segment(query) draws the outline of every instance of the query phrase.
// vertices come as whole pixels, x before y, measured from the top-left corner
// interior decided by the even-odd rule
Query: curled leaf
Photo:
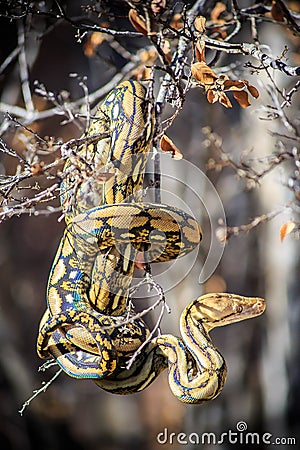
[[[288,234],[290,234],[295,227],[295,223],[292,221],[290,221],[283,224],[280,229],[280,239],[282,243],[283,241]]]
[[[272,3],[271,11],[271,15],[273,19],[280,22],[284,22],[285,18],[285,14],[283,9],[279,1],[275,0],[273,0]]]
[[[245,87],[245,83],[242,81],[238,81],[226,79],[224,82],[223,87],[224,85],[224,90],[229,91],[239,91],[244,89]]]
[[[202,33],[205,31],[206,19],[206,18],[202,16],[199,16],[195,18],[194,25],[197,31],[200,31],[198,32]]]
[[[204,61],[200,62],[199,60],[199,62],[192,64],[191,69],[192,74],[196,80],[205,85],[213,85],[217,79],[218,78],[214,71],[210,68],[207,65]]]
[[[220,92],[222,93],[219,93],[218,98],[219,102],[224,106],[227,108],[232,108],[232,105],[229,99],[225,93],[224,92]]]
[[[195,49],[196,58],[197,58],[199,62],[205,62],[205,42],[201,39],[197,41]]]
[[[164,134],[160,140],[160,147],[163,152],[168,152],[172,154],[172,158],[179,160],[182,159],[183,156],[181,152],[178,148],[168,136],[165,135]]]
[[[143,17],[138,14],[136,10],[132,8],[132,9],[129,10],[129,12],[128,16],[131,23],[136,30],[146,36],[148,35],[147,25],[145,20]]]
[[[197,81],[203,86],[206,92],[208,103],[214,103],[218,101],[227,108],[231,108],[232,106],[231,102],[225,92],[232,91],[235,99],[241,107],[245,108],[250,105],[248,94],[246,91],[247,89],[253,97],[256,98],[259,96],[259,91],[246,80],[230,80],[228,76],[223,74],[217,75],[203,60],[196,63],[192,64],[191,69],[192,74]],[[204,58],[204,54],[200,54],[201,47],[198,46],[198,59]]]
[[[215,26],[211,29],[216,36],[216,38],[221,38],[222,40],[226,38],[227,36],[227,31],[223,28],[226,24],[226,22],[223,17],[221,17],[224,12],[226,11],[226,7],[224,3],[220,2],[217,2],[211,12],[211,17],[210,17],[212,22]]]
[[[218,102],[218,94],[214,91],[211,89],[210,88],[207,92],[207,98],[208,102],[212,104],[216,102],[217,100]]]
[[[247,92],[246,92],[242,90],[240,91],[236,91],[233,93],[234,97],[237,101],[241,107],[245,108],[249,106],[250,104]]]
[[[257,89],[246,80],[244,80],[245,85],[246,85],[248,90],[250,93],[254,98],[258,98],[259,97],[259,93]]]

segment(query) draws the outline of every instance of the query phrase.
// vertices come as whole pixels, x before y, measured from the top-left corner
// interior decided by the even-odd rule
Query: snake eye
[[[242,305],[238,305],[236,308],[236,312],[239,313],[241,313],[243,310],[243,306]]]

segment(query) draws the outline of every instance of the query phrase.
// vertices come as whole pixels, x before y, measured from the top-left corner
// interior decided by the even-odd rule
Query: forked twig
[[[226,242],[233,236],[237,236],[244,233],[248,233],[259,225],[263,223],[269,222],[277,216],[288,210],[292,208],[292,202],[291,202],[277,209],[265,214],[263,214],[252,219],[249,223],[236,226],[230,227],[229,226],[225,227],[220,226],[216,231],[217,238],[222,242]]]
[[[170,313],[170,309],[166,302],[165,295],[162,286],[157,283],[148,272],[146,276],[136,285],[130,288],[129,291],[128,296],[130,300],[128,306],[127,317],[124,321],[123,317],[120,321],[108,326],[102,327],[103,331],[104,330],[115,328],[122,327],[127,324],[129,324],[142,317],[152,311],[161,304],[162,304],[160,312],[157,320],[153,328],[150,332],[147,338],[138,348],[130,358],[126,364],[126,368],[129,369],[132,365],[137,357],[141,352],[145,346],[149,343],[154,335],[159,329],[160,324],[162,319],[165,312]],[[158,298],[152,305],[138,313],[132,315],[133,306],[131,302],[131,298],[135,292],[144,286],[148,286],[149,290],[155,289]]]
[[[130,358],[127,362],[126,367],[129,370],[137,357],[145,347],[151,340],[157,331],[159,332],[159,327],[165,311],[170,313],[170,309],[166,302],[164,292],[162,287],[158,283],[154,281],[151,275],[147,273],[147,276],[137,285],[130,289],[130,295],[141,287],[145,285],[149,285],[150,289],[153,288],[155,289],[159,297],[157,301],[150,307],[143,310],[138,316],[141,317],[151,311],[162,302],[162,306],[159,315],[155,324],[149,335],[146,340],[142,343]]]

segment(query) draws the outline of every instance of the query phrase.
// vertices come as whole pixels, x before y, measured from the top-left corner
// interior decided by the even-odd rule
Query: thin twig
[[[8,147],[5,141],[0,137],[0,152],[4,153],[16,158],[22,163],[29,166],[29,163],[16,151]]]
[[[18,411],[21,416],[22,416],[27,406],[29,406],[32,400],[42,393],[45,393],[48,388],[62,372],[62,369],[59,369],[54,375],[48,382],[43,382],[43,387],[40,388],[40,389],[33,391],[33,395],[26,401],[23,403],[22,408]]]
[[[58,8],[59,12],[60,13],[56,15],[56,19],[61,18],[68,23],[77,29],[85,31],[91,31],[96,32],[94,31],[100,32],[114,36],[123,36],[135,38],[142,38],[143,34],[135,32],[123,31],[112,30],[111,28],[106,28],[96,25],[91,25],[82,23],[74,20],[68,17],[59,1],[60,0],[54,0]]]
[[[123,326],[124,325],[131,323],[137,319],[142,317],[152,311],[162,302],[164,303],[167,311],[170,312],[170,310],[166,302],[164,292],[162,287],[154,280],[150,274],[147,274],[147,276],[141,280],[138,284],[130,288],[128,294],[129,300],[132,296],[132,294],[142,287],[148,285],[150,289],[155,288],[156,292],[159,297],[153,304],[148,307],[137,313],[132,314],[132,309],[133,307],[131,301],[129,304],[127,314],[127,318],[124,320],[124,316],[120,317],[120,321],[116,316],[116,321],[111,325],[104,326],[102,329],[105,330]]]
[[[284,73],[289,76],[300,76],[300,66],[293,67],[286,64],[278,59],[273,58],[268,55],[264,53],[254,44],[247,43],[235,44],[230,43],[223,41],[219,41],[210,38],[206,36],[202,36],[203,41],[205,42],[207,47],[213,49],[220,50],[230,54],[242,54],[251,56],[260,61],[264,66],[268,66],[272,68],[280,71]]]
[[[54,191],[59,191],[60,182],[59,182],[52,185],[38,194],[31,198],[17,204],[11,206],[7,206],[3,207],[3,211],[0,214],[0,223],[5,219],[9,218],[16,215],[20,215],[25,213],[31,215],[31,214],[35,215],[39,213],[34,209],[30,209],[34,206],[44,201],[48,201],[56,199],[59,194],[57,195],[54,194]]]
[[[23,119],[25,126],[33,122],[46,119],[62,113],[61,105],[42,111],[34,111],[29,113],[26,109],[13,105],[14,106],[1,102],[0,103],[0,111],[12,114]],[[137,58],[125,65],[121,71],[115,74],[109,82],[95,91],[89,94],[89,100],[92,105],[97,102],[106,95],[120,82],[128,78],[133,70],[137,68],[140,62]],[[85,103],[86,99],[85,95],[77,100],[69,103],[68,106],[69,110],[77,109]],[[2,130],[2,134],[7,128],[8,124],[5,129]]]
[[[291,209],[293,201],[275,210],[265,214],[256,217],[246,224],[230,227],[229,226],[225,227],[219,227],[216,232],[218,239],[222,242],[227,242],[230,238],[234,236],[238,236],[242,233],[243,234],[247,234],[259,225],[268,222],[273,219],[277,216],[290,209]]]
[[[129,370],[137,357],[141,352],[151,341],[153,337],[158,330],[165,311],[170,313],[170,309],[166,303],[165,299],[165,295],[162,287],[156,282],[155,282],[150,274],[147,274],[146,278],[141,281],[140,283],[129,290],[129,297],[138,289],[143,286],[148,284],[150,288],[154,288],[159,296],[158,300],[152,305],[148,308],[145,309],[140,313],[135,316],[135,318],[143,316],[149,312],[154,310],[155,307],[162,303],[162,306],[157,320],[153,328],[149,334],[147,338],[138,348],[130,358],[127,362],[126,367]]]
[[[9,65],[17,58],[21,50],[21,48],[19,44],[7,57],[3,62],[0,67],[0,74],[4,73],[4,72]]]
[[[299,90],[300,86],[300,80],[298,80],[294,87],[287,93],[286,93],[284,102],[281,105],[281,107],[282,109],[286,107],[291,105],[291,101],[294,94]]]

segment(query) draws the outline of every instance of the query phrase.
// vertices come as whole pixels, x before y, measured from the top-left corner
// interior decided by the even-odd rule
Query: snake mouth
[[[266,304],[265,300],[261,298],[257,298],[257,300],[256,307],[258,311],[258,315],[262,314],[265,310],[266,308]]]

